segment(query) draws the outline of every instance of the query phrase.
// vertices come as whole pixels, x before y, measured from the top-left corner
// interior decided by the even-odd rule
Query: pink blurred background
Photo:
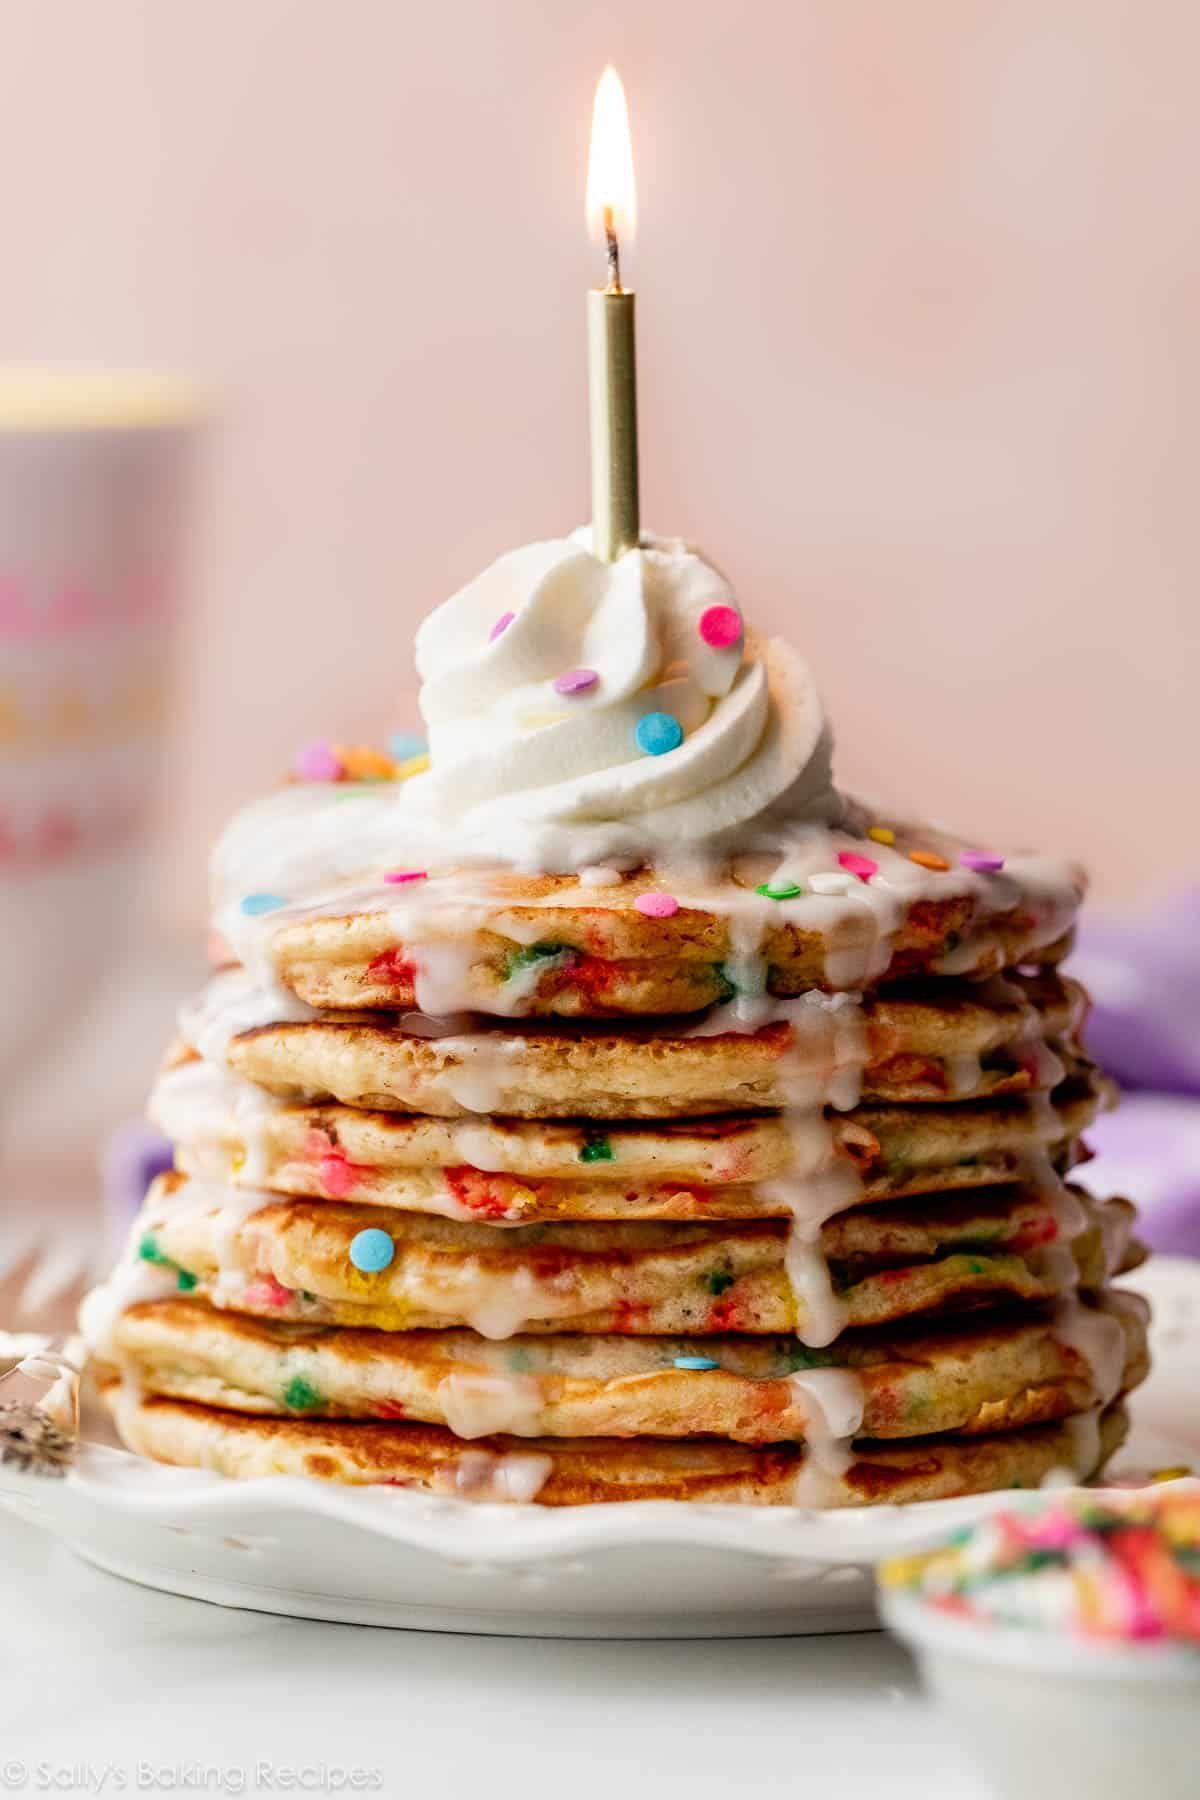
[[[1200,273],[1196,202],[1200,14],[1190,0],[785,0],[736,5],[729,0],[440,0],[225,0],[165,5],[159,0],[3,0],[0,186],[5,245],[0,341],[18,359],[174,366],[212,383],[225,421],[211,447],[196,608],[180,651],[160,894],[165,915],[199,926],[206,843],[223,818],[316,734],[361,739],[412,722],[411,634],[419,616],[506,546],[580,523],[587,499],[583,293],[600,271],[583,226],[583,187],[592,87],[607,59],[621,67],[631,103],[642,220],[629,271],[640,293],[644,515],[651,528],[699,539],[734,578],[752,615],[795,638],[815,663],[839,728],[843,778],[898,803],[966,822],[979,837],[1043,842],[1085,857],[1107,896],[1131,895],[1196,865],[1197,439]]]

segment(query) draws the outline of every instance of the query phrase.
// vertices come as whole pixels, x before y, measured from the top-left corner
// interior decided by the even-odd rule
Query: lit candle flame
[[[597,86],[594,105],[586,193],[586,209],[589,228],[598,240],[607,244],[611,283],[620,288],[617,242],[629,244],[636,228],[636,196],[631,139],[624,88],[614,67],[607,66]]]

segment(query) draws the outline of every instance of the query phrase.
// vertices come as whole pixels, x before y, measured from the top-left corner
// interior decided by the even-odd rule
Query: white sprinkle
[[[811,892],[821,895],[847,895],[856,892],[862,884],[857,877],[842,872],[818,872],[807,877],[807,885]]]

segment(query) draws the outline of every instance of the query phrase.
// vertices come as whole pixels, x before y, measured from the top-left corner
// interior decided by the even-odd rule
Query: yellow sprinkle
[[[1162,1468],[1151,1472],[1151,1479],[1152,1483],[1161,1483],[1190,1476],[1194,1472],[1187,1466],[1180,1465]]]
[[[867,834],[869,838],[881,844],[888,845],[895,845],[895,832],[889,828],[876,826],[869,829]]]
[[[425,771],[430,767],[431,759],[428,753],[422,753],[398,764],[394,765],[394,778],[402,781]]]
[[[244,1167],[246,1162],[246,1156],[245,1152],[240,1150],[233,1153],[231,1160],[231,1167],[234,1174],[240,1173]]]
[[[562,722],[566,715],[562,712],[553,713],[543,712],[529,712],[521,715],[519,721],[522,729],[529,731],[536,731]]]

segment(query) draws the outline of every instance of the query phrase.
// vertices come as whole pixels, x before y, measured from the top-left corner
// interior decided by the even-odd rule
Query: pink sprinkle
[[[702,613],[698,622],[699,635],[706,644],[715,648],[727,648],[737,643],[742,635],[742,620],[737,608],[725,605],[716,605],[708,608]]]
[[[837,860],[841,867],[865,882],[878,873],[879,864],[871,858],[852,852],[844,851],[838,853]]]
[[[244,1290],[243,1297],[244,1302],[252,1307],[280,1309],[287,1307],[292,1299],[292,1291],[283,1286],[273,1276],[265,1276],[251,1284]]]
[[[597,671],[584,668],[577,668],[563,673],[556,677],[552,684],[555,691],[562,695],[570,695],[587,691],[596,685],[600,679]]]
[[[326,1194],[335,1200],[345,1198],[354,1185],[354,1170],[344,1154],[335,1153],[323,1157],[318,1166],[318,1175]]]
[[[385,873],[383,878],[385,883],[399,885],[420,881],[428,878],[428,872],[424,870],[393,870]]]
[[[342,766],[339,758],[331,745],[324,740],[311,743],[298,756],[295,766],[295,772],[301,779],[316,782],[330,782],[338,780],[342,772]]]
[[[959,857],[960,865],[967,869],[978,872],[998,872],[1004,868],[1004,858],[993,854],[976,851],[965,851]]]
[[[515,618],[515,612],[507,611],[496,620],[490,631],[488,641],[493,642],[502,635]]]
[[[678,901],[670,894],[660,891],[653,891],[637,897],[634,902],[634,909],[646,916],[656,918],[668,918],[677,914],[680,909]]]

